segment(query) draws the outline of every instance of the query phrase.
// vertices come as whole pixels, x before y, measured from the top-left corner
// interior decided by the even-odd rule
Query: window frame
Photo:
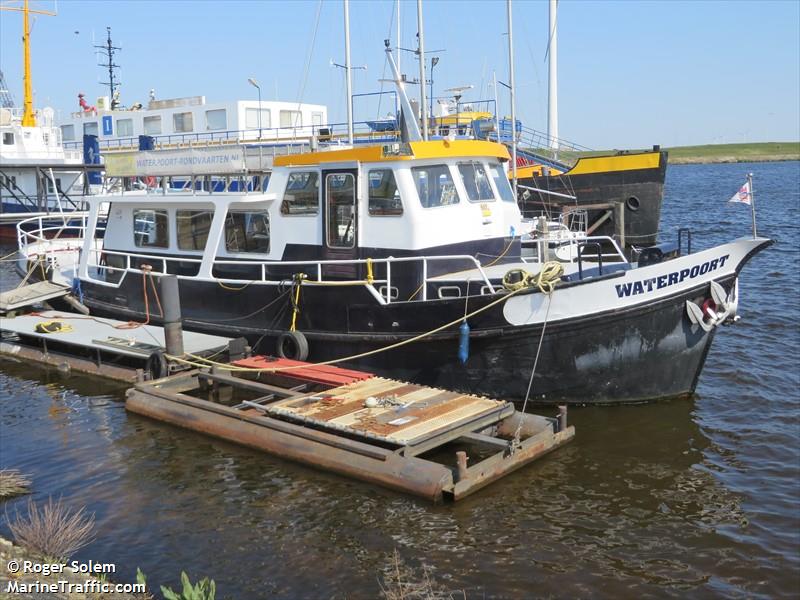
[[[134,137],[134,124],[132,118],[125,119],[116,119],[116,137]],[[130,124],[130,128],[129,133],[124,133],[123,134],[121,124]]]
[[[426,165],[415,167],[411,167],[412,178],[414,183],[414,189],[420,205],[424,209],[431,209],[444,208],[457,205],[461,202],[461,197],[456,184],[456,180],[453,175],[450,164],[444,163],[435,163],[437,164]],[[434,205],[425,205],[419,192],[419,181],[416,175],[420,171],[439,167],[443,167],[448,175],[452,186],[455,198],[455,202],[445,204],[440,202]]]
[[[169,213],[168,209],[154,208],[138,208],[133,210],[132,215],[132,227],[133,241],[136,248],[170,248],[170,234]],[[139,243],[137,236],[141,235],[146,232],[137,232],[136,227],[137,215],[143,212],[149,212],[154,213],[155,218],[153,224],[158,235],[158,216],[163,216],[163,221],[165,224],[164,239],[165,237],[165,244],[153,243]]]
[[[99,125],[97,121],[88,121],[83,123],[82,132],[83,130],[83,135],[90,135],[99,136]],[[94,129],[94,133],[90,133],[86,130],[93,127]]]
[[[143,131],[144,135],[161,135],[163,132],[163,124],[162,115],[150,115],[143,117]],[[151,131],[152,125],[156,123],[158,124],[158,131]]]
[[[268,209],[261,209],[257,210],[249,209],[233,209],[229,208],[225,217],[223,229],[223,233],[225,252],[230,255],[246,254],[250,255],[255,254],[269,254],[271,250],[271,223],[270,214]],[[241,224],[242,229],[244,236],[245,249],[238,248],[234,250],[229,247],[228,229],[232,218],[238,215],[256,215],[262,218],[263,223],[265,219],[267,230],[266,235],[267,245],[266,250],[259,249],[251,250],[247,250],[248,242],[248,231],[245,224]],[[234,227],[238,228],[240,224],[233,222]]]
[[[325,188],[326,192],[325,197],[326,217],[325,228],[325,243],[327,248],[338,250],[351,250],[356,248],[357,242],[357,204],[358,200],[357,195],[356,174],[348,172],[325,173]],[[334,186],[330,185],[329,180],[333,177],[339,177],[350,178],[352,185],[352,203],[344,206],[352,206],[352,211],[351,218],[348,228],[351,232],[352,240],[349,245],[332,244],[330,238],[331,228],[331,216],[337,214],[332,211],[332,205],[335,210],[339,205],[333,205],[329,202],[332,193],[337,193],[336,190],[346,186]],[[336,221],[337,227],[342,224]]]
[[[487,165],[490,172],[489,174],[501,202],[512,204],[516,204],[517,200],[514,196],[514,192],[510,182],[506,174],[505,170],[500,162],[488,162]],[[497,169],[498,177],[504,179],[506,185],[503,187],[508,190],[510,195],[507,199],[501,190],[501,186],[497,182],[498,180],[491,173],[492,169]]]
[[[282,217],[318,217],[320,213],[321,202],[320,201],[320,172],[316,170],[299,170],[290,172],[287,178],[281,201],[280,212]],[[293,176],[305,174],[316,176],[316,183],[314,187],[316,194],[315,212],[292,212],[288,209],[289,205],[286,196],[290,189],[289,187]],[[307,182],[302,189],[305,190],[309,184]]]
[[[220,109],[209,109],[205,111],[206,131],[223,131],[228,128],[227,109],[222,108]],[[209,114],[212,113],[217,116],[221,113],[222,117],[222,127],[211,127],[210,123]]]
[[[367,212],[370,217],[403,217],[405,210],[402,193],[400,191],[400,187],[397,182],[397,177],[395,171],[390,168],[375,168],[367,171]],[[394,180],[395,191],[400,203],[399,208],[399,212],[373,212],[372,203],[373,198],[372,193],[371,175],[378,172],[383,173],[389,172]],[[383,186],[383,177],[380,185]],[[387,198],[379,198],[385,200]]]
[[[180,112],[172,113],[173,129],[174,133],[178,133],[182,134],[194,132],[194,114],[190,111]],[[183,126],[187,114],[189,117],[189,122],[190,126],[189,129],[179,129],[178,126],[179,120]]]
[[[472,203],[479,203],[494,202],[498,200],[494,189],[491,183],[490,176],[484,163],[477,160],[471,160],[467,161],[459,161],[456,166],[463,186],[466,193],[467,200]],[[474,182],[476,191],[480,194],[480,189],[477,183],[477,169],[480,168],[483,172],[485,180],[486,186],[491,196],[490,198],[481,198],[473,199],[470,195],[470,189],[465,180],[465,176],[462,171],[462,167],[471,167],[473,170],[473,175],[476,179]]]

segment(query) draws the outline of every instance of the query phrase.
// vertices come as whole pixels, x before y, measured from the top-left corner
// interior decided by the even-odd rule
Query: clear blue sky
[[[590,1],[562,0],[559,5],[559,88],[560,136],[596,149],[752,141],[795,141],[800,139],[800,8],[799,1]],[[344,121],[344,71],[330,66],[330,60],[344,61],[342,2],[334,0],[314,1],[102,1],[60,0],[57,17],[38,17],[34,23],[32,59],[36,105],[74,111],[79,90],[91,98],[104,94],[99,82],[105,80],[91,45],[104,41],[107,26],[111,26],[114,43],[124,48],[117,58],[123,103],[146,102],[150,87],[160,98],[205,94],[209,102],[256,98],[246,79],[254,76],[262,85],[263,97],[328,104],[332,121]],[[494,96],[488,85],[495,69],[500,80],[508,80],[505,2],[494,0],[469,1],[425,0],[425,50],[445,49],[434,72],[436,95],[450,87],[467,84],[476,86],[465,99]],[[547,1],[518,1],[513,2],[518,113],[528,126],[546,130],[547,70]],[[384,73],[383,38],[395,36],[393,0],[351,1],[352,61],[369,69],[354,71],[354,92],[377,91]],[[18,102],[22,97],[21,14],[0,11],[0,65]],[[416,2],[401,2],[402,46],[415,47]],[[405,53],[401,69],[413,77],[419,73],[412,55]],[[375,118],[375,107],[360,110],[356,103],[357,119]],[[32,7],[53,9],[53,1],[32,1]],[[321,16],[312,48],[317,9]],[[508,113],[508,101],[503,94],[502,112]]]

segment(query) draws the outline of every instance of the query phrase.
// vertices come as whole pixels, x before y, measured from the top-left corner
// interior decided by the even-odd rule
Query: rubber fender
[[[149,373],[151,380],[159,379],[165,377],[169,374],[167,361],[163,351],[161,350],[156,350],[148,356],[145,365],[145,371]]]
[[[283,333],[278,337],[276,347],[276,352],[279,357],[303,361],[308,357],[309,349],[308,342],[304,334],[299,331],[288,331]]]

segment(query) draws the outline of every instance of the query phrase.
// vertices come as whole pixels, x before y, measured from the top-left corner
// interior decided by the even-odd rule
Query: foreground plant
[[[382,579],[379,583],[384,600],[455,600],[459,598],[466,599],[466,595],[463,591],[456,594],[444,589],[431,578],[427,568],[423,564],[421,575],[404,563],[395,548],[392,563],[386,570]]]
[[[17,543],[46,557],[64,561],[94,539],[94,515],[86,515],[84,506],[75,512],[64,504],[60,498],[57,502],[51,498],[40,508],[29,498],[27,505],[27,518],[17,513],[13,522],[9,522],[9,528]]]
[[[29,489],[31,483],[30,479],[19,471],[14,469],[0,469],[0,499],[5,499],[30,492]]]
[[[207,578],[203,579],[196,584],[192,585],[186,573],[182,571],[181,576],[181,581],[183,588],[180,594],[176,593],[170,588],[161,585],[161,591],[164,596],[165,600],[214,600],[216,589],[215,581]]]

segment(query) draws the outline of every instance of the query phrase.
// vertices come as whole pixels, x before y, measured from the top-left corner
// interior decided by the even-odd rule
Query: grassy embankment
[[[800,160],[800,142],[767,142],[765,143],[718,144],[667,148],[670,164],[724,163],[729,162],[754,162]]]

